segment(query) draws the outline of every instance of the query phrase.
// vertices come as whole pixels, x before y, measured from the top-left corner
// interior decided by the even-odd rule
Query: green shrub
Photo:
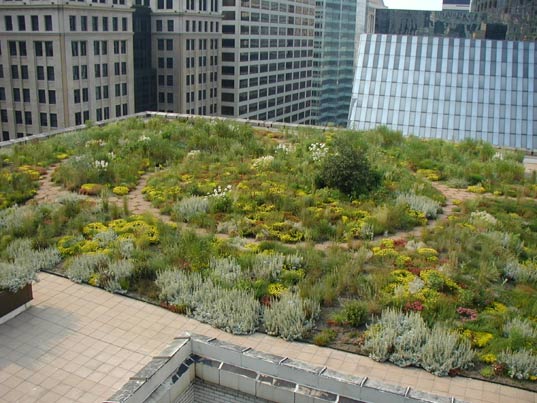
[[[344,303],[342,310],[342,315],[345,320],[349,325],[354,327],[358,327],[364,324],[367,320],[369,316],[369,312],[367,303],[363,301],[353,300]]]
[[[326,346],[330,344],[336,338],[337,334],[333,329],[324,329],[324,330],[314,336],[313,341],[314,344],[320,346]]]
[[[325,158],[323,159],[321,168],[317,180],[318,187],[331,187],[339,190],[344,194],[352,198],[356,198],[361,195],[365,195],[379,186],[381,179],[380,174],[372,168],[365,154],[354,148],[341,145]]]

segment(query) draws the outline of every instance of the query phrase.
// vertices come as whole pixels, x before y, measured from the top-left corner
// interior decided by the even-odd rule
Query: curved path
[[[460,377],[440,378],[420,369],[402,368],[389,364],[376,362],[366,357],[303,343],[291,342],[257,333],[249,336],[235,336],[188,318],[149,304],[107,292],[91,286],[76,284],[66,279],[41,272],[40,282],[34,285],[34,300],[30,309],[4,324],[0,325],[0,403],[67,402],[99,402],[109,397],[154,356],[160,353],[175,337],[188,332],[214,337],[239,345],[329,368],[344,373],[367,377],[371,379],[477,403],[501,403],[506,402],[537,403],[537,394],[506,386]]]

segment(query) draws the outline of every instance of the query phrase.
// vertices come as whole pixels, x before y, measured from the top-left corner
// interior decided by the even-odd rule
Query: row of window
[[[269,39],[240,39],[240,48],[250,48],[254,49],[261,48],[276,48],[276,40],[277,42],[277,46],[281,48],[285,47],[297,49],[298,48],[304,48],[313,49],[313,40],[301,39],[278,39],[280,40],[273,39],[269,41]],[[236,39],[227,38],[222,39],[222,48],[235,48]]]
[[[15,120],[14,118],[16,124],[21,124],[32,125],[33,123],[32,115],[31,111],[21,111],[15,110],[14,112]],[[49,113],[47,118],[47,113],[40,113],[40,126],[50,126],[51,128],[55,128],[58,126],[57,121],[57,113]],[[4,109],[0,109],[0,121],[3,123],[9,123],[8,111]]]
[[[36,74],[37,80],[45,80],[45,71],[46,73],[46,81],[55,81],[55,73],[54,66],[36,66]],[[19,78],[24,80],[29,79],[28,69],[28,65],[11,65],[11,78],[14,79],[19,79]]]
[[[27,30],[27,18],[30,17],[30,23],[31,31],[40,31],[40,20],[39,16],[35,15],[28,16],[24,15],[16,15],[17,26],[17,30],[23,32]],[[5,31],[14,31],[13,16],[9,15],[4,15],[4,27]],[[43,19],[45,31],[53,31],[52,16],[50,15],[44,15]]]
[[[69,23],[70,31],[75,32],[79,29],[82,31],[88,31],[88,16],[80,16],[80,22],[78,25],[78,17],[73,15],[69,16]],[[121,20],[117,17],[111,17],[112,25],[112,32],[119,32],[119,21],[121,21],[121,31],[126,32],[128,31],[128,17],[122,17]],[[98,31],[99,25],[99,19],[97,16],[93,16],[91,22],[92,20],[92,31]],[[102,17],[101,22],[102,31],[108,31],[109,17]]]
[[[287,13],[279,15],[274,13],[271,14],[245,11],[240,11],[240,20],[244,22],[256,22],[297,26],[314,26],[315,18],[310,18],[295,14]],[[223,17],[224,21],[232,21],[236,20],[236,15],[235,11],[223,11]]]
[[[27,88],[13,88],[12,90],[13,102],[18,102],[31,103],[31,90]],[[47,91],[48,93],[48,104],[56,104],[56,91],[52,90],[38,89],[38,97],[39,103],[47,103]],[[0,101],[6,101],[6,93],[4,87],[0,87]]]
[[[83,103],[89,101],[89,95],[88,88],[82,88],[73,90],[73,100],[75,104]],[[109,99],[109,88],[108,84],[103,86],[95,86],[95,99],[98,100],[105,99]],[[115,84],[115,96],[118,97],[127,95],[127,83],[121,83]]]
[[[240,53],[240,61],[243,62],[247,61],[270,60],[284,59],[283,60],[294,58],[304,58],[313,56],[313,50],[306,50],[301,50],[274,51],[254,52],[244,52]],[[235,53],[224,52],[222,55],[223,61],[235,61]]]
[[[78,56],[87,56],[87,41],[71,41],[71,52],[73,57]],[[93,43],[93,55],[108,55],[108,41],[96,40]],[[115,55],[127,53],[127,40],[113,40],[113,51]]]
[[[245,66],[243,65],[240,66],[239,71],[240,75],[244,75],[270,72],[304,68],[308,67],[312,67],[312,61],[310,60],[308,61],[304,60],[294,62],[265,64]],[[235,66],[228,66],[224,65],[222,68],[222,75],[235,75]],[[307,73],[308,76],[311,76],[312,72],[310,69]]]

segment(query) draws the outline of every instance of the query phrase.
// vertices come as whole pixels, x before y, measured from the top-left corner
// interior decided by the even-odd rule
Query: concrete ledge
[[[240,402],[258,399],[282,403],[321,403],[325,402],[356,403],[372,402],[379,403],[397,403],[430,402],[449,403],[462,402],[451,397],[443,396],[413,390],[409,387],[388,384],[364,378],[340,374],[322,367],[313,366],[306,363],[248,349],[212,338],[203,336],[175,338],[171,344],[126,383],[122,389],[112,396],[106,403],[136,403],[140,402],[163,403],[193,403],[194,395],[201,390],[194,388],[197,392],[193,394],[192,383],[195,379],[202,380],[201,385],[215,385],[210,387],[216,391],[219,387],[234,395],[246,397]],[[220,400],[223,392],[218,392],[219,396],[215,396],[215,403],[234,401],[227,398]]]

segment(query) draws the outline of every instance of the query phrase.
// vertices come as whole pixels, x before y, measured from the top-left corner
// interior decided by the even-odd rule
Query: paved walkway
[[[109,293],[94,287],[76,284],[66,279],[41,273],[40,282],[35,285],[33,306],[29,310],[0,326],[0,403],[29,402],[99,402],[109,397],[146,363],[157,354],[176,336],[188,332],[206,335],[262,351],[285,356],[318,365],[323,365],[340,372],[369,377],[373,379],[455,397],[478,403],[530,402],[537,403],[537,394],[513,388],[465,378],[439,378],[419,369],[404,369],[388,364],[377,363],[365,357],[302,343],[292,343],[262,334],[247,336],[234,336],[206,325],[152,305]]]

